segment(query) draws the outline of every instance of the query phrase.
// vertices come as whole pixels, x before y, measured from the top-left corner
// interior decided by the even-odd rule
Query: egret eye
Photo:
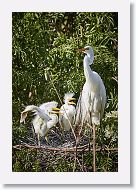
[[[85,49],[85,50],[89,50],[89,47],[88,47],[86,48]]]

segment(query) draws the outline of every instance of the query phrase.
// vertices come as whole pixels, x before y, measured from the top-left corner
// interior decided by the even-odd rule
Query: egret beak
[[[86,50],[90,50],[89,49],[88,47],[84,48],[79,49],[79,52],[81,52],[85,53]]]
[[[76,105],[76,102],[75,104],[72,100],[72,102],[67,103],[71,105]]]
[[[69,100],[68,104],[71,105],[76,105],[76,103],[72,101],[75,101],[77,99],[73,98],[69,98]]]
[[[48,113],[55,114],[59,114],[59,111],[51,111]]]
[[[86,48],[82,48],[77,50],[80,52],[84,52],[86,49]]]
[[[60,109],[56,107],[51,109],[53,110],[51,111],[50,112],[50,113],[55,114],[59,114]]]
[[[70,98],[67,100],[72,101],[73,100],[74,101],[77,99],[75,98]]]
[[[60,109],[56,107],[55,107],[51,109],[53,110],[51,111],[60,111]]]

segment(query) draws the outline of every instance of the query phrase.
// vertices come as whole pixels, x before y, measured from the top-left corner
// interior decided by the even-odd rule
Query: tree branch
[[[63,148],[48,147],[42,147],[26,144],[21,144],[17,145],[14,145],[13,148],[16,149],[21,150],[21,148],[25,148],[36,149],[40,150],[53,151],[57,151],[70,152],[74,152],[76,151],[76,147],[69,148],[65,148],[61,147]],[[89,151],[88,144],[80,147],[77,147],[77,152],[87,152]],[[114,151],[118,152],[118,148],[106,148],[100,149],[102,148],[97,148],[96,150],[97,152],[104,151]],[[89,150],[93,152],[93,149],[91,149]]]

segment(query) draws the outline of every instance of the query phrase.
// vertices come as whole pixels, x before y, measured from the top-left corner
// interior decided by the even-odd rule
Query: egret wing
[[[42,109],[39,108],[37,112],[38,115],[47,122],[47,121],[51,120],[51,116],[50,118],[49,115],[45,113]]]
[[[40,105],[40,109],[45,110],[43,111],[47,114],[51,111],[53,110],[51,109],[58,106],[58,103],[54,101],[53,101],[51,102],[44,103]]]
[[[106,103],[106,90],[104,85],[102,81],[101,80],[100,88],[100,92],[101,106],[101,118],[102,118],[104,111],[104,110]]]

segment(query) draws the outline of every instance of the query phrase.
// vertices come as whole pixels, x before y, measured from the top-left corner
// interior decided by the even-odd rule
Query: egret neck
[[[90,67],[89,64],[90,66],[93,62],[93,59],[90,59],[90,55],[86,54],[88,55],[85,55],[83,63],[84,67],[84,73],[86,80],[86,82],[90,82],[90,79],[93,79],[93,72]]]

